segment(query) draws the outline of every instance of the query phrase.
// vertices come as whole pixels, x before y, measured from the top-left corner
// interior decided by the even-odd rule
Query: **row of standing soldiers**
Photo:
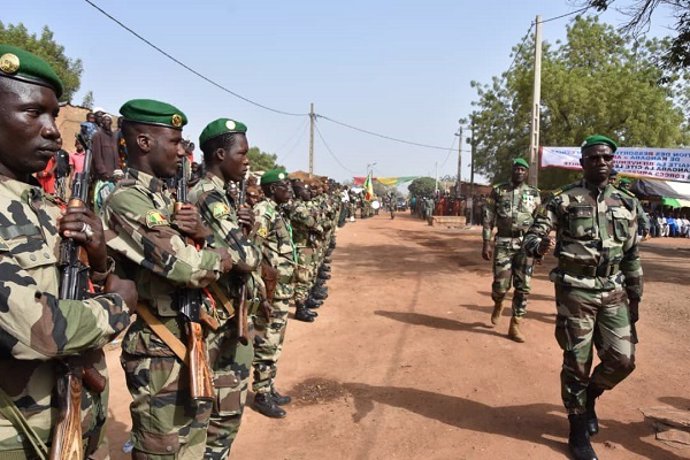
[[[0,370],[15,378],[0,380],[0,457],[13,459],[48,458],[108,458],[104,427],[108,412],[107,368],[102,348],[124,330],[121,360],[131,398],[133,459],[226,459],[239,427],[252,367],[256,409],[267,416],[282,417],[289,398],[276,391],[275,380],[290,304],[297,306],[296,318],[313,322],[316,309],[328,295],[326,285],[340,202],[331,192],[335,184],[319,177],[291,181],[284,170],[266,171],[258,186],[243,181],[248,169],[246,125],[224,117],[208,124],[199,138],[207,172],[191,190],[185,189],[183,131],[187,118],[181,110],[164,102],[143,99],[131,100],[121,107],[129,170],[97,215],[83,201],[71,200],[68,207],[43,191],[31,175],[43,169],[58,147],[60,136],[55,121],[63,88],[59,77],[45,61],[22,49],[0,44],[0,248]],[[83,248],[88,291],[82,298],[65,298],[61,291],[62,262],[61,243],[68,240]],[[66,419],[73,421],[64,439],[54,435]],[[239,197],[227,192],[228,184],[243,183]],[[172,177],[178,177],[176,191],[167,186]],[[89,384],[93,374],[104,383],[99,386]]]

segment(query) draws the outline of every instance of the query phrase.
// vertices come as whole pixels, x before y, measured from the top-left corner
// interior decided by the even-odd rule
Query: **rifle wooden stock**
[[[206,351],[202,328],[200,324],[196,322],[188,321],[188,345],[189,365],[190,387],[190,395],[193,400],[211,400],[215,398],[215,394],[212,375],[207,362]]]
[[[265,285],[266,289],[266,300],[272,304],[277,286],[278,273],[276,269],[270,266],[270,265],[267,261],[263,260],[261,264],[261,275]]]
[[[185,288],[178,293],[180,312],[187,322],[187,345],[190,392],[191,400],[211,400],[215,398],[215,391],[202,328],[200,321],[201,311],[203,304],[200,290]],[[187,158],[183,157],[177,180],[177,193],[175,207],[176,212],[180,210],[183,204],[187,203],[187,181],[186,172]],[[196,245],[192,238],[185,238],[187,244]]]
[[[49,457],[49,460],[82,460],[84,456],[84,442],[82,438],[81,413],[82,381],[79,368],[71,367],[69,371],[61,377],[58,383],[58,393],[61,397],[58,421],[54,429]]]

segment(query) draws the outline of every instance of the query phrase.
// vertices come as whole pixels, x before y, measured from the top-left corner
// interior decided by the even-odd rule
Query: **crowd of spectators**
[[[650,213],[649,217],[650,223],[650,236],[655,237],[681,237],[690,238],[690,220],[688,216],[690,213],[690,209],[686,208],[679,210],[671,208],[666,208],[660,207],[654,212]]]

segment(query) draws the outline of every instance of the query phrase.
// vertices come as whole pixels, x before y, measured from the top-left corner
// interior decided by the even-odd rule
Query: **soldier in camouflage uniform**
[[[124,120],[122,128],[127,147],[129,164],[127,176],[108,197],[104,209],[107,243],[125,273],[136,282],[142,302],[137,309],[148,313],[158,324],[138,316],[124,337],[121,361],[133,401],[131,405],[133,453],[133,459],[199,459],[203,457],[211,408],[211,401],[191,401],[188,368],[174,353],[174,343],[160,336],[164,331],[186,344],[187,321],[179,314],[181,289],[204,288],[232,269],[235,251],[224,248],[198,248],[210,235],[194,205],[186,204],[176,211],[174,200],[163,179],[174,177],[185,153],[182,144],[182,129],[187,119],[180,110],[166,103],[149,100],[132,100],[122,105],[120,112]],[[201,312],[213,316],[207,298]]]
[[[504,298],[512,283],[515,289],[512,301],[512,315],[508,336],[516,342],[524,342],[524,337],[521,332],[520,325],[526,312],[527,299],[530,289],[530,283],[533,267],[533,258],[527,256],[521,247],[523,235],[532,223],[534,212],[540,204],[539,190],[525,183],[529,166],[528,162],[520,157],[513,161],[511,181],[494,186],[483,210],[483,242],[482,257],[486,260],[491,260],[493,255],[493,273],[492,296],[494,307],[491,317],[492,324],[496,325],[500,319]],[[495,238],[495,251],[491,244],[492,232],[494,226],[498,229]]]
[[[213,234],[207,241],[210,248],[226,248],[233,251],[234,269],[229,273],[221,277],[216,286],[211,289],[217,307],[215,311],[220,327],[215,331],[210,332],[207,338],[209,357],[213,367],[214,382],[217,395],[210,420],[204,458],[211,460],[222,460],[227,458],[232,444],[239,430],[243,410],[246,400],[253,353],[252,341],[239,337],[238,321],[247,321],[247,318],[237,318],[236,313],[243,284],[245,288],[245,301],[251,303],[255,297],[252,272],[259,267],[261,252],[245,237],[254,227],[254,215],[250,207],[244,206],[237,208],[237,202],[231,204],[225,186],[232,181],[242,181],[249,167],[246,127],[243,123],[225,118],[221,118],[209,123],[200,134],[200,146],[204,154],[205,176],[201,178],[189,194],[190,202],[198,207],[202,218]]]
[[[289,403],[292,398],[279,394],[275,388],[275,381],[277,370],[277,363],[282,350],[288,316],[289,302],[293,295],[294,270],[297,256],[296,249],[292,240],[292,231],[289,221],[278,207],[291,199],[292,193],[287,173],[279,168],[265,172],[261,179],[261,186],[266,196],[265,200],[257,204],[254,209],[255,215],[258,222],[256,238],[262,249],[264,261],[277,272],[277,285],[271,300],[270,318],[260,315],[255,316],[254,369],[253,390],[255,394],[253,407],[267,417],[282,418],[287,414],[281,406]]]
[[[55,199],[45,194],[32,174],[43,170],[59,147],[60,134],[54,120],[59,110],[58,99],[62,92],[62,84],[52,68],[38,57],[24,50],[0,44],[0,198],[0,345],[0,437],[0,459],[38,458],[38,451],[50,444],[51,431],[58,419],[56,382],[63,374],[62,360],[78,361],[107,377],[105,358],[100,349],[129,325],[128,305],[133,308],[137,300],[135,285],[112,274],[112,260],[107,260],[101,221],[87,207],[69,207],[63,216]],[[60,270],[58,262],[62,237],[71,238],[85,249],[90,266],[90,280],[103,288],[101,293],[84,300],[59,299]],[[101,459],[109,456],[103,428],[107,415],[107,390],[99,394],[87,386],[83,389],[77,410],[81,411],[83,441],[86,448],[84,458]]]
[[[607,183],[617,144],[606,136],[596,135],[586,139],[582,147],[583,180],[558,190],[539,212],[525,237],[524,246],[530,256],[541,257],[555,244],[548,234],[556,229],[555,253],[559,264],[549,275],[555,286],[558,315],[555,334],[564,356],[561,377],[562,398],[569,415],[570,428],[569,447],[575,459],[596,459],[589,437],[599,431],[594,401],[605,391],[613,388],[634,370],[636,337],[634,325],[638,318],[638,308],[644,286],[638,250],[636,197]],[[593,358],[593,344],[597,349],[600,362],[590,375]]]
[[[313,237],[313,233],[316,226],[316,220],[305,203],[309,201],[311,197],[308,185],[296,178],[291,180],[293,190],[295,195],[288,209],[288,217],[293,230],[293,241],[297,250],[298,264],[295,271],[294,301],[296,309],[295,319],[306,322],[313,322],[317,314],[308,309],[306,304],[309,300],[309,294],[314,278],[314,274],[312,265],[314,257],[314,250],[309,243],[309,239]]]

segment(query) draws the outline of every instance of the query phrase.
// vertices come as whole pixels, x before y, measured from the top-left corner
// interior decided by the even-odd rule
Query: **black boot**
[[[309,297],[305,303],[305,307],[309,309],[314,309],[318,308],[323,304],[323,300],[317,300],[311,297]]]
[[[292,399],[291,398],[290,396],[282,395],[275,390],[275,388],[272,388],[270,393],[271,397],[276,404],[280,406],[286,405],[290,403]]]
[[[331,279],[331,277],[330,273],[326,272],[320,272],[317,277],[323,280],[327,280]]]
[[[568,446],[571,454],[574,460],[597,460],[598,458],[590,443],[589,434],[587,430],[587,418],[586,414],[572,414],[568,416],[570,424],[570,432],[568,442]]]
[[[254,399],[253,404],[253,408],[262,414],[268,417],[275,418],[282,418],[286,416],[286,411],[279,407],[273,399],[270,393],[256,393]]]
[[[331,268],[330,265],[325,264],[321,266],[321,271],[326,272],[331,272]]]
[[[326,264],[330,264],[332,261],[331,257],[329,256],[328,256],[324,258],[323,262]]]
[[[597,415],[595,411],[595,407],[596,399],[602,394],[604,390],[594,385],[589,384],[587,391],[586,415],[587,419],[587,430],[590,435],[596,435],[599,431],[598,420]]]
[[[294,318],[299,321],[308,322],[314,322],[316,313],[311,311],[304,306],[298,306],[295,313]]]
[[[311,292],[311,297],[312,297],[316,300],[325,300],[328,296],[328,291],[324,288],[313,288]]]

